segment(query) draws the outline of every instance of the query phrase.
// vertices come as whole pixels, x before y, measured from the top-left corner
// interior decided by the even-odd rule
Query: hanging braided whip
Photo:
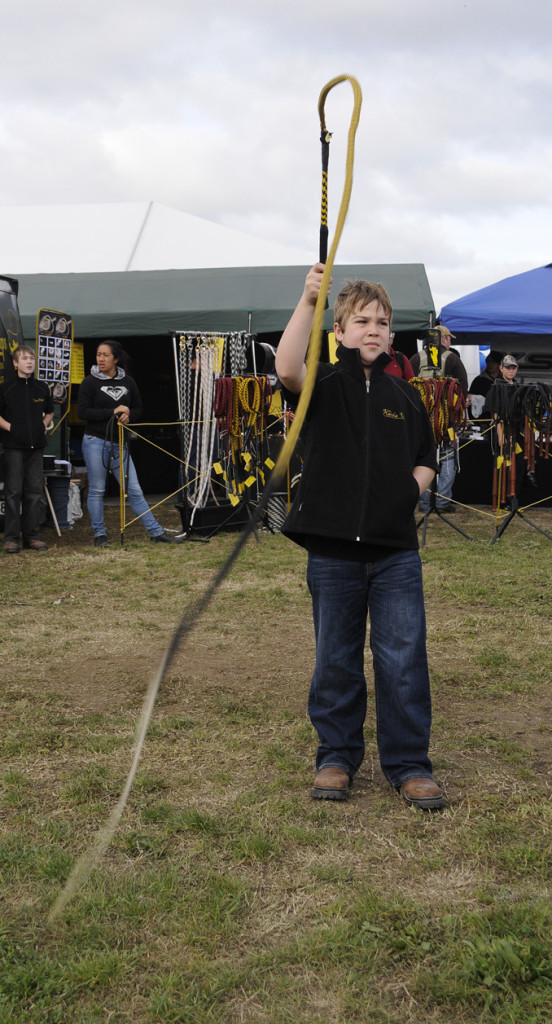
[[[538,454],[545,458],[550,458],[550,435],[552,416],[552,386],[544,382],[533,382],[523,385],[513,385],[504,381],[496,380],[490,390],[485,403],[493,422],[491,441],[492,450],[496,460],[493,472],[493,485],[492,500],[496,507],[497,523],[501,503],[516,495],[516,456],[522,453],[529,473],[535,473],[537,449],[536,435],[538,435]]]
[[[456,436],[465,426],[467,422],[467,416],[464,396],[460,384],[455,378],[445,377],[441,378],[412,378],[409,383],[417,388],[428,413],[432,426],[435,442],[440,445],[443,441],[454,441]]]
[[[266,509],[270,497],[279,481],[284,477],[304,421],[314,386],[321,347],[324,308],[329,289],[332,269],[345,221],[352,189],[355,138],[360,116],[362,96],[358,82],[349,75],[341,75],[331,80],[321,91],[318,107],[322,132],[326,133],[324,112],[327,95],[338,84],[349,80],[354,92],[354,105],[348,135],[345,181],[333,242],[327,260],[315,309],[306,362],[307,373],[295,415],[273,472],[255,514],[205,592],[196,603],[186,608],[168,644],[155,677],[149,685],[135,735],[133,761],[118,803],[91,845],[75,864],[64,887],[54,904],[48,919],[51,924],[57,920],[73,896],[100,860],[120,821],[131,790],[158,692],[167,672],[183,641],[195,626],[213,598]]]
[[[467,424],[467,415],[463,391],[459,383],[455,378],[447,377],[441,378],[413,378],[409,381],[419,392],[428,414],[431,424],[435,441],[438,446],[445,445],[445,451],[450,451],[451,445],[455,466],[459,470],[458,441],[458,434]],[[440,448],[440,458],[443,452]]]

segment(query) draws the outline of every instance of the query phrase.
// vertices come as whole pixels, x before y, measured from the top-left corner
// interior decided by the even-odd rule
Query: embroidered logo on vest
[[[404,420],[404,412],[395,412],[384,407],[383,412],[383,416],[387,418],[398,420]]]

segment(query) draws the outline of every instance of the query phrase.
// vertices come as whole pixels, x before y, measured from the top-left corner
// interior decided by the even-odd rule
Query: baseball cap
[[[439,325],[433,329],[437,330],[443,335],[452,337],[454,340],[455,336],[455,335],[451,332],[449,328],[444,325]]]

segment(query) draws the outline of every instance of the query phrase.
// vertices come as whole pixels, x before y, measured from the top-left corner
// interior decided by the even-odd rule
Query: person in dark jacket
[[[106,340],[98,346],[96,357],[97,362],[79,386],[78,416],[85,421],[82,449],[88,476],[87,506],[91,521],[95,547],[106,547],[108,543],[103,504],[108,468],[112,471],[119,482],[119,449],[116,429],[110,436],[108,427],[118,420],[123,424],[139,420],[142,409],[140,394],[133,378],[128,376],[123,366],[127,355],[118,341]],[[165,533],[149,508],[140,486],[134,464],[127,450],[124,460],[124,471],[127,478],[126,488],[131,508],[149,534],[153,542],[177,543],[176,539]]]
[[[309,694],[309,715],[319,737],[313,798],[345,800],[365,753],[363,730],[367,699],[364,669],[364,652],[368,613],[374,672],[379,759],[385,777],[409,804],[428,810],[445,805],[445,795],[432,777],[432,764],[428,756],[431,710],[421,566],[414,512],[419,496],[431,483],[437,466],[431,425],[418,391],[408,383],[385,372],[389,359],[391,304],[383,287],[364,281],[348,284],[337,297],[334,314],[336,338],[339,342],[337,363],[319,365],[304,430],[304,465],[297,495],[282,532],[307,550],[307,580],[312,599],[316,645],[316,661]],[[298,397],[306,378],[305,356],[324,267],[317,263],[307,275],[303,294],[277,348],[276,371],[291,402]]]
[[[501,354],[491,350],[486,357],[485,362],[485,369],[473,379],[470,385],[468,393],[471,399],[470,410],[470,415],[473,419],[477,419],[482,416],[484,406],[486,397],[494,382],[499,376],[500,372]]]
[[[430,337],[436,333],[440,339],[440,344],[435,349],[429,339],[420,352],[415,353],[410,360],[415,377],[428,378],[445,376],[457,379],[468,407],[471,400],[468,395],[468,384],[466,370],[458,352],[450,346],[455,337],[445,325],[440,325],[430,331]],[[457,447],[455,442],[443,440],[439,447],[439,461],[437,493],[435,499],[435,507],[442,512],[452,512],[456,507],[452,500],[452,493],[456,475]],[[429,489],[421,496],[419,507],[421,512],[427,513],[431,506],[431,493]],[[432,350],[437,362],[436,366],[431,355]]]
[[[431,330],[439,333],[440,343],[438,355],[439,363],[439,369],[443,371],[438,373],[429,356],[427,346],[412,355],[410,362],[415,377],[431,377],[448,376],[458,380],[466,399],[468,392],[468,385],[466,369],[457,351],[451,347],[452,341],[455,337],[446,326],[440,325]]]
[[[3,446],[5,515],[4,530],[4,551],[8,554],[19,553],[21,531],[23,547],[35,551],[44,551],[48,546],[39,539],[39,518],[44,493],[43,452],[45,445],[45,431],[52,421],[54,408],[50,391],[47,384],[34,378],[35,356],[33,348],[23,345],[14,349],[13,358],[16,375],[0,386],[0,442]]]

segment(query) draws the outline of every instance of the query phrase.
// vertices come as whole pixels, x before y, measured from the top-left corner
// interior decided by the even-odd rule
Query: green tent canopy
[[[165,335],[173,331],[250,331],[257,334],[278,332],[283,330],[300,296],[308,267],[293,266],[59,274],[19,275],[19,306],[25,339],[35,339],[37,310],[47,308],[71,314],[74,318],[76,339]],[[389,292],[394,310],[393,327],[395,331],[425,331],[434,319],[434,306],[424,266],[420,264],[385,264],[381,265],[340,265],[334,267],[330,304],[344,282],[361,278],[382,283]],[[331,308],[325,313],[325,328],[332,329],[333,321]]]

